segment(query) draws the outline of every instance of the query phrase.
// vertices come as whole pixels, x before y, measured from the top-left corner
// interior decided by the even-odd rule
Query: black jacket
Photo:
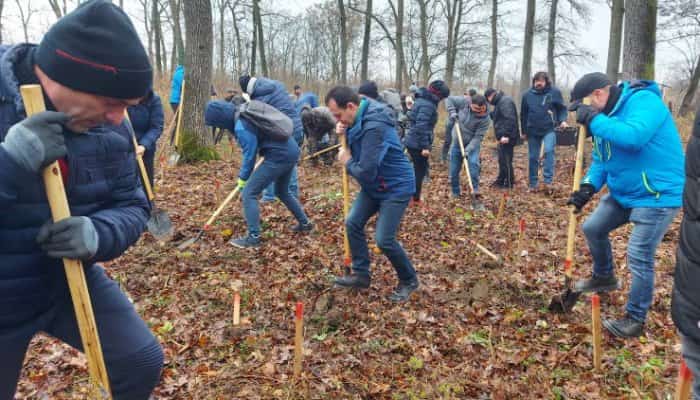
[[[674,278],[674,284],[672,300],[672,316],[674,322],[681,333],[695,341],[700,343],[700,110],[697,111],[692,136],[686,148],[686,158],[685,171],[686,177],[683,196],[683,207],[684,213],[681,225],[680,239],[677,251],[677,260]]]
[[[496,139],[499,140],[503,137],[508,137],[511,144],[515,144],[520,136],[520,132],[518,122],[518,115],[515,103],[511,97],[504,95],[502,91],[498,91],[493,98],[493,104],[494,108],[490,115],[493,122]]]

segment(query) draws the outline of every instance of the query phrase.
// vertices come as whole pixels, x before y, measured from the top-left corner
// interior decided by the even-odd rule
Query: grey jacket
[[[448,117],[455,118],[459,112],[467,107],[471,104],[471,99],[461,95],[458,96],[448,96],[445,102],[446,109],[448,113]]]

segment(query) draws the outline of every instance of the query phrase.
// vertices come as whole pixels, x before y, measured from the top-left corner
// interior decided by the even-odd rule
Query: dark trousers
[[[154,187],[154,174],[155,172],[154,167],[155,151],[146,151],[143,155],[143,160],[149,179],[152,190]]]
[[[414,200],[419,201],[421,197],[421,193],[423,181],[429,167],[429,161],[428,157],[424,157],[421,153],[422,150],[408,148],[408,151],[413,163],[416,182],[416,190],[414,196],[413,195]]]
[[[117,283],[108,278],[101,267],[95,265],[85,268],[86,278],[113,397],[116,400],[147,400],[158,382],[163,364],[163,353],[160,345],[125,294],[120,289]],[[65,287],[60,290],[52,309],[35,320],[14,329],[4,329],[0,315],[0,346],[2,353],[2,360],[0,364],[0,400],[13,399],[24,357],[30,341],[36,332],[42,331],[81,351],[82,345],[73,307],[67,283]]]
[[[515,181],[514,176],[513,162],[514,146],[513,144],[498,144],[498,153],[499,173],[495,183],[507,187],[512,187]]]
[[[443,161],[448,161],[452,138],[452,132],[455,122],[455,121],[450,118],[448,118],[445,125],[445,133],[441,156]]]

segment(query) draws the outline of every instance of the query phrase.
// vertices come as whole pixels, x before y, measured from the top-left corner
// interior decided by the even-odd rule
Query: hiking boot
[[[489,187],[494,188],[502,188],[504,185],[504,183],[500,181],[496,180],[489,184]]]
[[[334,282],[336,286],[344,288],[368,289],[370,286],[370,278],[368,275],[354,274],[350,274],[352,275],[347,275],[336,278]]]
[[[612,334],[621,338],[633,338],[641,336],[643,333],[644,323],[634,320],[628,314],[624,318],[616,320],[608,319],[603,320],[602,325]]]
[[[390,296],[388,297],[390,301],[395,302],[404,302],[408,300],[410,296],[419,286],[419,282],[417,278],[414,278],[413,280],[405,282],[400,282],[396,287]]]
[[[260,247],[261,241],[259,236],[248,235],[248,236],[243,237],[235,239],[230,239],[229,244],[235,247],[244,249],[249,248],[253,248]]]
[[[301,233],[310,232],[313,228],[313,223],[309,221],[306,222],[308,223],[303,224],[299,223],[293,227],[292,226],[292,231],[294,232]]]
[[[593,275],[593,277],[588,279],[578,280],[574,285],[574,290],[578,292],[584,292],[582,293],[591,292],[606,292],[615,290],[620,289],[620,285],[617,279],[614,275],[611,275],[603,277]]]

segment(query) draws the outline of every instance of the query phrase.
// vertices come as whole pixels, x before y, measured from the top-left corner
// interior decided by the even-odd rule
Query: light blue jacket
[[[171,86],[170,101],[171,104],[179,104],[180,102],[182,88],[182,84],[184,79],[184,66],[178,65],[173,75]]]
[[[632,81],[619,84],[622,92],[617,103],[609,115],[599,114],[591,121],[590,128],[593,139],[592,165],[582,182],[593,185],[597,192],[606,184],[612,196],[624,208],[641,208],[681,207],[685,176],[684,171],[684,155],[679,134],[669,110],[664,104],[657,84],[652,81]]]

